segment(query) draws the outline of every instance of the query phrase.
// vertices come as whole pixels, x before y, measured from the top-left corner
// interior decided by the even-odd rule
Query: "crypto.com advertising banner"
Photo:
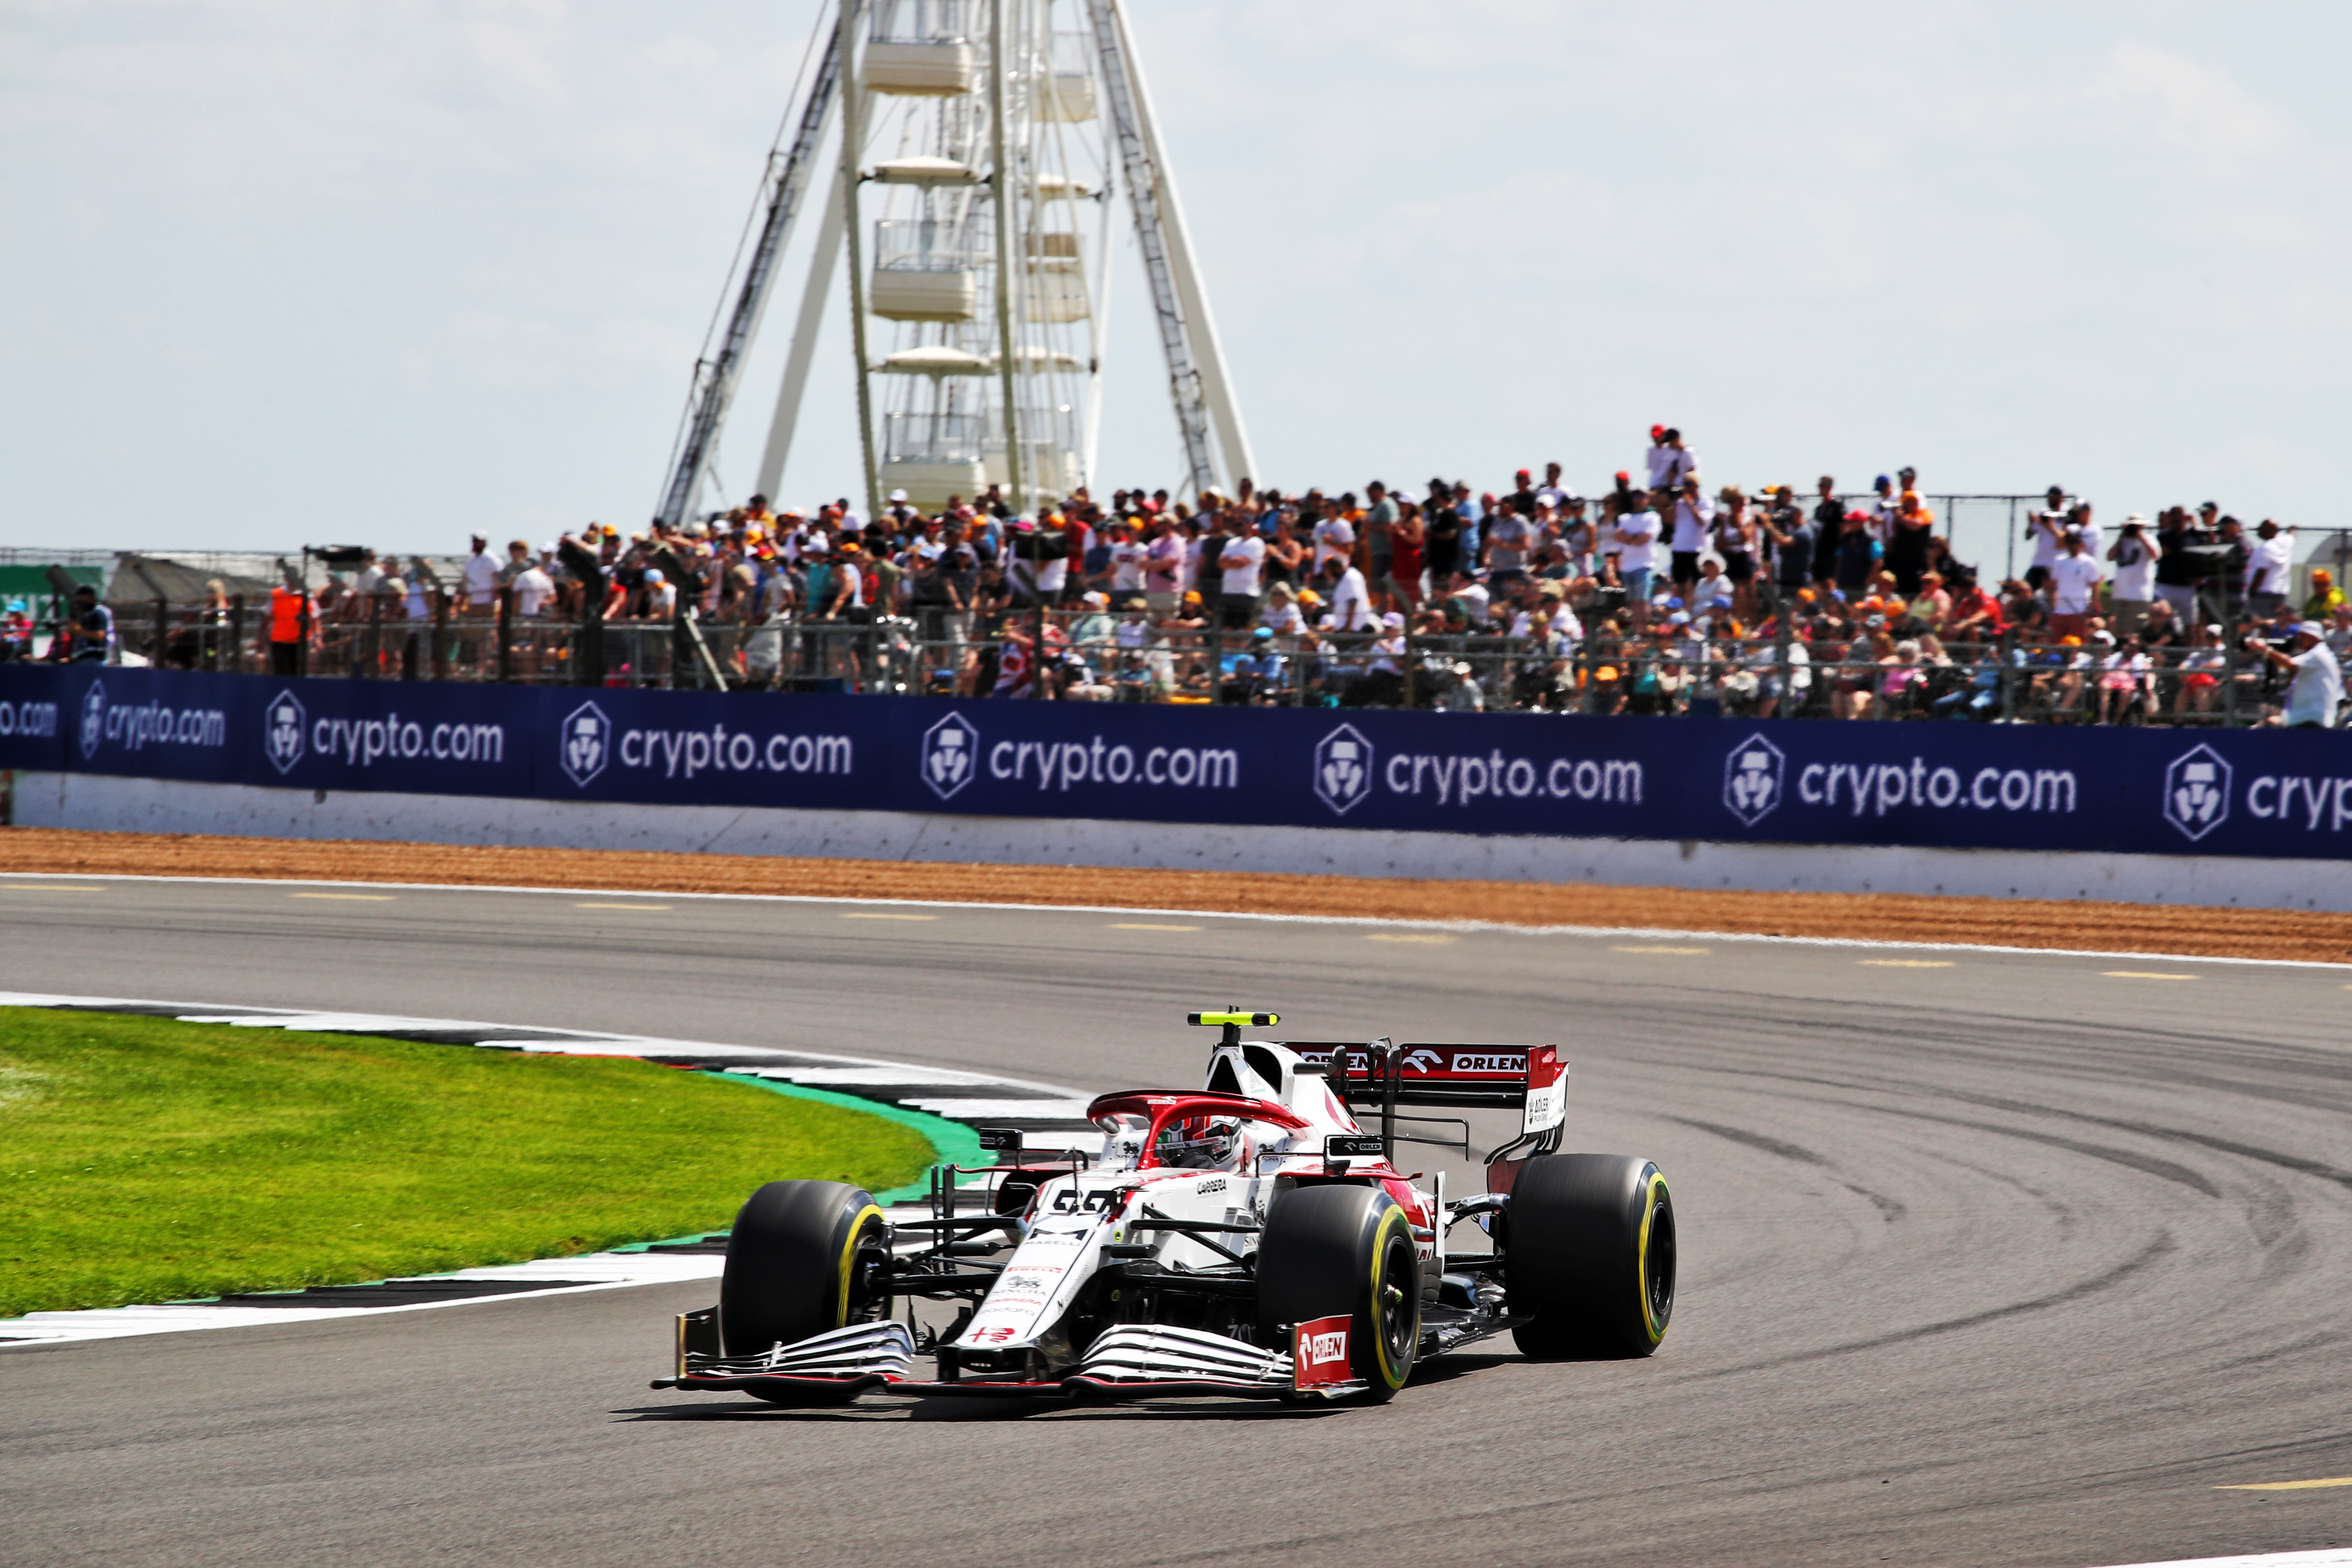
[[[1408,713],[542,688],[309,679],[16,665],[0,667],[0,766],[286,787],[633,802],[1654,839],[2338,857],[2352,849],[2352,740],[2317,731],[2196,731],[1976,725]]]

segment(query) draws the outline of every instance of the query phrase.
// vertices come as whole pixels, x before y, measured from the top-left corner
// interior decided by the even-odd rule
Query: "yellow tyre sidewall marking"
[[[1402,1226],[1405,1223],[1402,1208],[1392,1206],[1386,1211],[1375,1232],[1370,1285],[1372,1308],[1369,1316],[1378,1366],[1385,1384],[1391,1389],[1402,1388],[1405,1380],[1404,1373],[1391,1365],[1385,1336],[1381,1331],[1381,1294],[1388,1237],[1391,1226]],[[1412,1303],[1413,1317],[1412,1338],[1417,1342],[1419,1328],[1418,1315],[1419,1302],[1416,1296]]]
[[[883,1218],[879,1207],[869,1203],[859,1209],[853,1218],[837,1266],[839,1287],[837,1306],[831,1327],[837,1329],[846,1326],[850,1287],[854,1270],[854,1259],[859,1238],[869,1215],[877,1221]]]
[[[1642,1316],[1648,1342],[1654,1346],[1662,1341],[1665,1327],[1654,1316],[1650,1288],[1650,1247],[1652,1223],[1668,1191],[1664,1175],[1654,1165],[1645,1170],[1642,1183],[1643,1212],[1637,1257],[1636,1286]]]

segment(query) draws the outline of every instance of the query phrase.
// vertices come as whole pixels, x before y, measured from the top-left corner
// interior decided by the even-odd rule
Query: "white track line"
[[[239,886],[392,888],[415,891],[478,892],[651,900],[683,900],[942,910],[1147,915],[1215,920],[1464,932],[1478,931],[1584,938],[1660,938],[1896,952],[2011,954],[2035,957],[2080,957],[2335,970],[2352,966],[2327,961],[2233,957],[2126,950],[2053,948],[1982,943],[1911,942],[1838,937],[1795,936],[1673,928],[1525,924],[1483,921],[1445,921],[1114,905],[1061,904],[813,895],[663,891],[496,884],[352,881],[284,878],[184,877],[141,874],[54,872],[0,872],[0,879],[221,884]],[[2145,906],[2200,912],[2203,906]],[[1656,891],[1706,891],[1662,888]]]
[[[1083,1121],[1087,1100],[1066,1087],[910,1064],[782,1047],[771,1049],[639,1036],[472,1021],[288,1009],[241,1008],[224,1014],[222,1005],[0,991],[0,1006],[137,1009],[185,1021],[299,1031],[472,1036],[471,1046],[547,1054],[675,1058],[718,1062],[789,1058],[789,1064],[730,1071],[791,1082],[889,1091],[877,1102],[902,1105],[975,1125],[996,1120]],[[0,1350],[98,1339],[355,1318],[720,1277],[724,1258],[712,1254],[601,1252],[410,1278],[482,1281],[561,1280],[557,1289],[384,1306],[247,1307],[188,1301],[0,1318]],[[1099,1144],[1099,1132],[1038,1131],[1024,1135],[1037,1147]],[[1005,1092],[992,1100],[974,1093],[989,1088]]]

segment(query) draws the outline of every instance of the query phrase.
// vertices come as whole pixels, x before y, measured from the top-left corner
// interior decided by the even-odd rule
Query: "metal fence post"
[[[241,673],[244,668],[244,633],[246,603],[245,596],[241,594],[231,596],[229,611],[229,635],[228,639],[229,661],[227,668],[231,672]]]
[[[511,682],[512,655],[512,628],[513,588],[509,585],[499,589],[497,614],[497,680],[502,684]]]
[[[2238,727],[2239,694],[2239,669],[2240,647],[2235,642],[2224,641],[2224,702],[2222,722],[2224,728]]]
[[[437,681],[446,681],[449,678],[450,640],[448,627],[451,595],[446,589],[436,588],[433,595],[432,651],[432,679]]]
[[[2001,717],[2013,721],[2016,717],[2016,667],[2014,655],[2017,644],[2017,630],[2012,626],[2002,630],[1999,644],[1999,669]]]

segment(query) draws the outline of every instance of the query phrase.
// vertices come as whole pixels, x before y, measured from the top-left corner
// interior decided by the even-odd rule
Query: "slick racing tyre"
[[[1420,1270],[1412,1231],[1404,1212],[1384,1191],[1370,1185],[1328,1184],[1296,1189],[1276,1197],[1262,1234],[1256,1264],[1257,1321],[1262,1346],[1288,1348],[1279,1331],[1286,1326],[1343,1314],[1351,1319],[1349,1346],[1352,1377],[1368,1384],[1366,1399],[1381,1403],[1393,1397],[1410,1375],[1420,1333]]]
[[[719,1324],[725,1355],[754,1354],[877,1315],[888,1298],[875,1299],[866,1288],[875,1267],[887,1257],[883,1215],[866,1190],[835,1181],[799,1180],[771,1183],[759,1189],[743,1205],[730,1234],[720,1292]]]
[[[1507,1214],[1507,1279],[1510,1312],[1533,1318],[1513,1331],[1521,1353],[1538,1359],[1636,1357],[1654,1352],[1666,1331],[1674,1302],[1676,1265],[1675,1215],[1666,1182],[1655,1165],[1636,1156],[1573,1153],[1532,1157],[1517,1177]]]

